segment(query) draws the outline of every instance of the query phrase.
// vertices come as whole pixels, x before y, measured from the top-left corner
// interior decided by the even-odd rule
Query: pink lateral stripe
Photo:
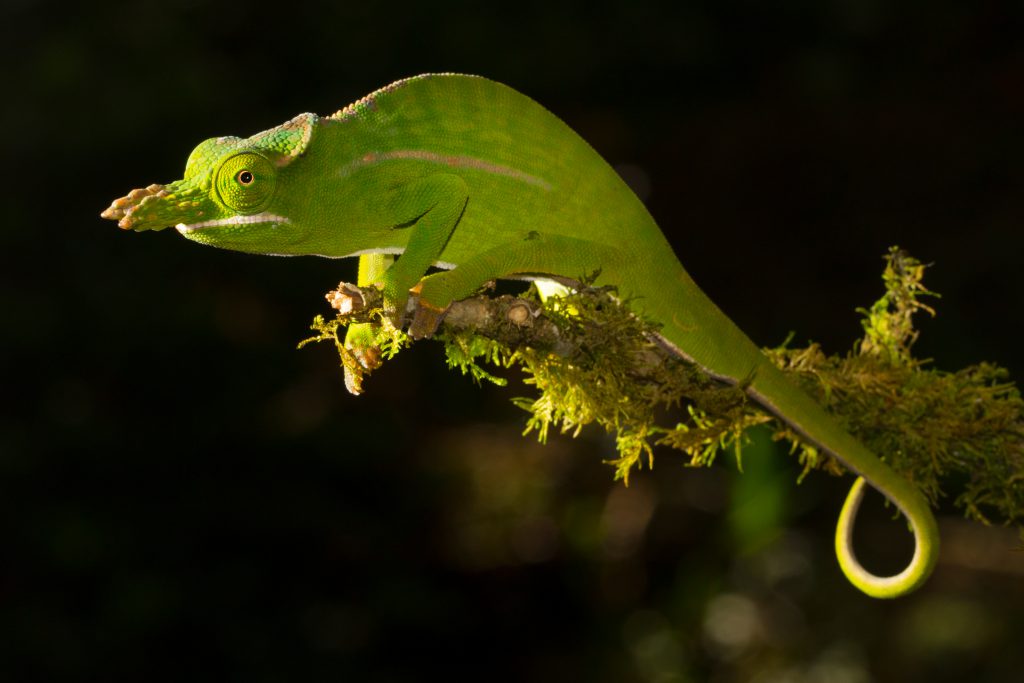
[[[401,159],[410,159],[435,163],[455,168],[468,168],[504,176],[530,184],[548,191],[552,189],[551,183],[541,178],[510,167],[497,164],[473,157],[456,155],[445,155],[423,150],[394,150],[386,152],[371,152],[366,154],[359,160],[348,164],[343,171],[346,176],[353,168],[371,164],[382,161]]]

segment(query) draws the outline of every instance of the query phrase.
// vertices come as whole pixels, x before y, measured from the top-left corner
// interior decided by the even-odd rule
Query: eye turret
[[[219,198],[229,208],[242,214],[255,214],[266,208],[273,196],[276,182],[276,169],[264,156],[253,152],[244,152],[227,158],[217,171],[215,186]]]

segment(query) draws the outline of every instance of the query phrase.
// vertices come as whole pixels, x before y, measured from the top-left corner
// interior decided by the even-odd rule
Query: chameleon
[[[229,136],[206,139],[190,152],[182,180],[135,189],[100,214],[128,231],[174,229],[185,238],[202,244],[256,254],[360,257],[360,284],[369,279],[381,287],[388,316],[400,321],[411,293],[419,295],[408,331],[413,336],[430,336],[447,307],[497,278],[542,277],[577,285],[582,274],[597,273],[595,285],[612,284],[636,313],[659,324],[659,342],[715,379],[742,388],[747,396],[814,446],[831,455],[857,476],[838,517],[834,546],[841,570],[853,585],[871,597],[894,598],[921,587],[935,567],[940,537],[930,506],[919,491],[841,427],[815,400],[791,382],[689,276],[649,211],[613,168],[561,119],[524,94],[485,77],[456,74],[424,74],[394,82],[325,117],[305,112],[281,125],[247,138]],[[899,574],[881,577],[864,568],[854,553],[852,534],[859,506],[869,484],[904,514],[914,538],[914,555]]]

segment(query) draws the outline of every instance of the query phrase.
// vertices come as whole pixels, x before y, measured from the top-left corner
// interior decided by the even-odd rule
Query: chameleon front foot
[[[384,363],[382,349],[374,343],[377,325],[373,323],[356,323],[349,326],[345,339],[344,347],[349,353],[349,359],[343,359],[342,365],[344,372],[346,387],[351,394],[358,395],[362,393],[363,380]]]
[[[377,342],[379,323],[373,322],[352,322],[348,326],[343,343],[338,346],[344,372],[345,385],[349,392],[355,395],[361,395],[363,380],[383,363],[383,353]],[[353,316],[380,305],[380,292],[370,288],[362,288],[349,283],[341,282],[336,289],[327,293],[326,298],[331,306],[342,316]]]

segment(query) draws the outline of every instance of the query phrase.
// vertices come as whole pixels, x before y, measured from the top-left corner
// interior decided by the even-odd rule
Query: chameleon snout
[[[189,224],[212,217],[217,208],[209,197],[203,186],[187,181],[177,181],[166,185],[153,184],[143,188],[133,190],[127,195],[114,201],[106,210],[101,213],[101,217],[117,221],[120,228],[134,231],[160,230],[183,223]]]
[[[168,196],[165,186],[160,184],[152,184],[144,188],[134,189],[124,197],[114,200],[110,206],[99,215],[103,218],[118,221],[118,226],[123,229],[132,229],[136,223],[132,214],[138,209]]]

